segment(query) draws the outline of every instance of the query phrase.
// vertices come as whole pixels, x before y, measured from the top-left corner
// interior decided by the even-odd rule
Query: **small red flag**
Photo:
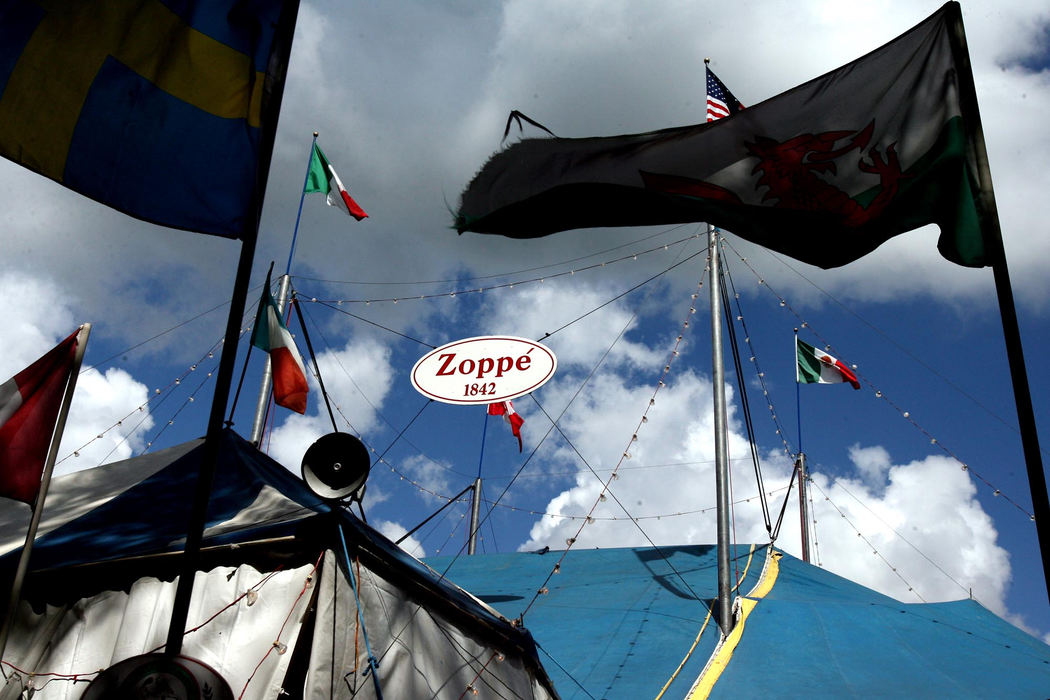
[[[31,365],[0,386],[0,496],[32,504],[35,500],[61,405],[76,353],[78,330]]]
[[[519,453],[523,448],[521,433],[521,428],[524,422],[523,418],[516,412],[511,401],[493,403],[488,405],[488,415],[503,415],[511,427],[513,435],[517,438],[519,446]]]

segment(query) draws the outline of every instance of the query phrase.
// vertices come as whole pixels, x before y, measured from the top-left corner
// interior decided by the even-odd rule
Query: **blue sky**
[[[729,6],[688,3],[304,3],[300,14],[253,277],[253,300],[271,259],[285,265],[312,133],[370,218],[356,224],[311,195],[305,204],[292,276],[304,304],[326,384],[342,417],[384,460],[374,465],[365,505],[368,520],[393,536],[414,526],[482,473],[492,513],[483,530],[482,551],[561,546],[584,525],[576,547],[709,542],[714,538],[709,334],[702,225],[568,232],[528,242],[453,232],[449,210],[472,175],[498,146],[508,111],[516,108],[564,136],[613,135],[700,122],[704,111],[703,57],[744,104],[752,104],[841,65],[890,40],[936,10],[939,3],[739,3]],[[1050,618],[991,273],[953,266],[935,252],[936,230],[924,229],[899,237],[853,265],[826,272],[758,249],[727,233],[725,251],[750,343],[741,353],[765,483],[778,510],[800,426],[815,483],[816,555],[825,567],[907,601],[953,599],[969,595],[1040,637],[1050,634]],[[238,250],[234,242],[155,227],[127,219],[6,162],[0,164],[4,254],[0,274],[11,317],[0,375],[9,377],[84,320],[95,324],[77,400],[61,473],[202,435]],[[1045,456],[1050,425],[1044,388],[1050,385],[1042,350],[1050,339],[1045,237],[1048,144],[1042,117],[1050,107],[1046,8],[1038,3],[970,2],[963,10]],[[487,332],[542,338],[559,356],[559,374],[546,387],[514,403],[526,420],[522,455],[508,428],[479,409],[426,404],[408,383],[408,370],[431,346]],[[739,541],[765,541],[733,372],[730,451]],[[857,366],[863,387],[803,386],[796,405],[792,335],[805,322],[802,338]],[[277,411],[267,449],[295,472],[307,445],[332,427],[315,391],[305,418]],[[464,543],[466,503],[451,506],[408,542],[418,554],[453,553]],[[247,435],[261,363],[255,352],[235,417],[235,428]],[[792,500],[777,544],[798,554],[797,506]],[[611,498],[599,502],[600,480],[619,464]]]

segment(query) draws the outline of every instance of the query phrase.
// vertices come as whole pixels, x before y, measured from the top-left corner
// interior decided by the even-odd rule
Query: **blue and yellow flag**
[[[268,167],[299,0],[6,0],[0,3],[0,155],[131,216],[164,226],[235,238],[254,235]]]

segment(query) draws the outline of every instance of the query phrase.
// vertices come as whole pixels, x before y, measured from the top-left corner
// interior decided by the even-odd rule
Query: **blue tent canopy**
[[[708,697],[901,697],[1046,698],[1050,692],[1050,648],[971,600],[929,604],[905,604],[784,554],[774,583],[748,616],[740,641]],[[694,650],[689,653],[717,593],[716,552],[710,545],[569,551],[539,596],[537,591],[563,552],[495,554],[462,558],[434,557],[425,561],[511,618],[521,616],[541,649],[541,658],[562,698],[655,698],[670,680],[664,698],[683,698],[712,656],[720,636],[716,621],[710,620]],[[746,597],[758,581],[769,547],[758,548],[748,566],[749,549],[741,545],[733,550],[732,565],[743,577],[738,593]]]

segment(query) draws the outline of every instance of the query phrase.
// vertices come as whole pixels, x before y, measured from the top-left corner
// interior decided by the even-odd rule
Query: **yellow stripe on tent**
[[[781,554],[770,547],[766,563],[759,581],[748,595],[740,599],[740,618],[730,633],[716,648],[710,660],[687,695],[687,700],[706,700],[715,684],[727,666],[742,636],[747,618],[760,600],[768,594],[777,579]]]

